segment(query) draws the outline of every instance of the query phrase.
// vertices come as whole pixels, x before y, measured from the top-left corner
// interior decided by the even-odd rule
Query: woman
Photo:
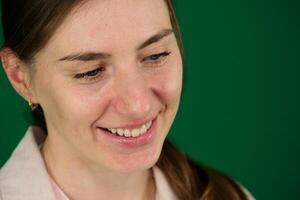
[[[28,102],[38,120],[38,126],[30,127],[25,136],[1,172],[0,179],[1,198],[5,200],[26,199],[82,199],[86,200],[103,199],[146,200],[161,199],[180,199],[184,200],[205,199],[251,199],[240,186],[229,178],[211,169],[196,164],[187,158],[165,139],[176,114],[180,99],[182,84],[182,44],[171,1],[155,0],[132,0],[46,1],[31,0],[23,1],[5,0],[3,4],[3,17],[5,44],[1,52],[2,63],[7,76],[15,90]]]

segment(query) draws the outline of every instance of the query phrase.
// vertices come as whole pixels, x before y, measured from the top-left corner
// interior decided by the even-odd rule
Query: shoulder
[[[48,177],[48,175],[43,159],[39,150],[39,145],[42,141],[43,133],[39,128],[35,127],[30,127],[23,138],[14,151],[9,159],[1,169],[0,172],[0,200],[20,200],[18,199],[27,200],[34,200],[38,199],[49,200],[53,200],[54,198],[52,193],[52,189]]]

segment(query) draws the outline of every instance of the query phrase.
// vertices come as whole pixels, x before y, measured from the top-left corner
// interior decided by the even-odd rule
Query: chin
[[[159,144],[157,144],[149,148],[144,149],[140,151],[126,155],[119,155],[115,157],[114,162],[114,170],[123,173],[130,173],[147,170],[154,166],[157,162],[160,156],[162,148],[163,143]]]

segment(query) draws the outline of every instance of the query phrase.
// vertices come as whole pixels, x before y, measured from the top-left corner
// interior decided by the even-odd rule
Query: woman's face
[[[89,164],[108,170],[128,172],[135,170],[146,169],[154,165],[160,154],[163,142],[173,121],[179,105],[182,83],[182,61],[170,21],[167,7],[163,0],[129,0],[125,1],[117,0],[91,0],[76,8],[65,20],[45,47],[36,55],[34,71],[31,84],[33,99],[41,105],[45,114],[48,131],[46,145],[60,156]]]

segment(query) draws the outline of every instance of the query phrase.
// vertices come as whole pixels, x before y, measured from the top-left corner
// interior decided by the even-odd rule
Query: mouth
[[[136,148],[141,147],[150,143],[154,140],[157,130],[157,116],[156,118],[138,125],[129,125],[124,127],[116,128],[110,128],[98,127],[99,130],[101,130],[99,134],[103,136],[102,138],[108,143],[110,143],[113,145],[115,144],[122,147],[127,148]]]
[[[136,138],[141,136],[147,133],[147,132],[151,127],[154,120],[151,120],[141,125],[133,127],[132,126],[127,128],[123,127],[117,128],[109,128],[99,127],[99,129],[100,129],[111,134],[115,136],[126,138]]]
[[[157,116],[156,118],[146,122],[143,122],[143,124],[130,125],[118,128],[108,128],[98,127],[101,132],[100,132],[106,142],[111,144],[120,146],[120,147],[128,149],[129,148],[133,149],[144,146],[151,143],[154,139],[157,132]]]

